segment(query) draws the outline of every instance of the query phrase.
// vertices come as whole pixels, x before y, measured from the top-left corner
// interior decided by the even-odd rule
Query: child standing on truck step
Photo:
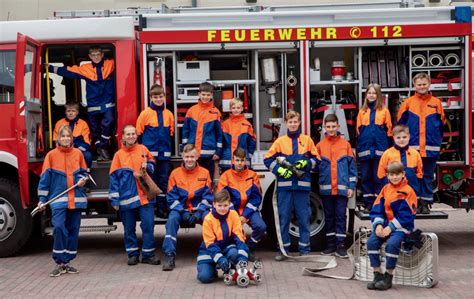
[[[337,116],[333,114],[328,114],[324,120],[324,128],[326,132],[324,137],[316,146],[318,152],[320,153],[321,161],[319,165],[319,186],[324,208],[325,218],[325,225],[327,245],[326,249],[321,253],[324,255],[335,255],[342,258],[348,257],[344,242],[346,237],[346,211],[348,199],[354,195],[354,191],[356,187],[357,173],[356,163],[354,157],[351,146],[340,134],[338,131],[340,127]]]
[[[174,117],[172,112],[164,107],[166,98],[164,87],[156,84],[151,86],[149,93],[150,95],[150,106],[141,112],[137,120],[136,125],[138,137],[138,141],[142,144],[146,146],[155,159],[156,163],[155,171],[153,177],[159,188],[166,192],[168,185],[168,180],[171,168],[171,153],[172,147],[171,142],[171,138],[174,134]],[[158,197],[157,205],[166,205],[165,193],[161,193]]]
[[[409,185],[405,178],[404,165],[400,162],[396,161],[390,163],[387,170],[389,183],[384,186],[377,198],[370,213],[373,231],[367,242],[367,248],[371,266],[374,268],[374,280],[366,285],[368,289],[386,290],[392,287],[393,272],[396,266],[402,242],[405,240],[406,235],[413,231],[417,205],[417,200],[415,192]],[[382,274],[380,264],[380,247],[386,242],[385,250],[386,272]]]
[[[307,255],[311,251],[310,236],[310,225],[311,211],[310,202],[311,180],[310,172],[316,165],[319,155],[317,150],[312,140],[309,136],[302,134],[300,128],[301,120],[300,113],[293,111],[289,111],[285,117],[285,122],[288,130],[286,135],[278,138],[273,144],[265,156],[264,163],[269,170],[277,176],[277,195],[279,222],[281,234],[284,250],[288,253],[291,243],[289,232],[289,226],[294,210],[299,226],[299,251],[301,255]],[[281,261],[287,259],[280,249],[274,260]]]
[[[423,180],[423,170],[422,159],[419,153],[414,149],[409,147],[410,133],[409,128],[404,125],[396,125],[393,130],[394,146],[388,149],[384,152],[380,161],[377,174],[383,185],[388,183],[387,177],[389,165],[394,161],[401,162],[404,167],[405,176],[409,184],[418,196],[420,196],[422,180]]]
[[[366,91],[364,103],[357,116],[357,126],[356,128],[358,136],[357,143],[357,155],[361,172],[361,186],[366,212],[370,211],[371,207],[381,188],[381,183],[377,175],[378,166],[383,153],[389,146],[389,140],[388,136],[391,136],[392,125],[390,113],[384,104],[380,85],[376,84],[369,84]]]
[[[137,265],[140,261],[140,250],[136,234],[136,223],[140,218],[141,222],[142,237],[143,241],[141,252],[141,263],[156,265],[160,264],[160,260],[155,254],[156,245],[154,238],[154,228],[155,224],[154,219],[154,199],[148,199],[146,194],[137,181],[134,174],[145,171],[150,174],[154,173],[155,162],[154,158],[145,146],[137,143],[137,136],[135,127],[131,125],[126,125],[122,131],[122,148],[116,152],[113,158],[110,171],[109,199],[113,208],[119,212],[124,228],[124,237],[125,249],[128,256],[128,266]]]
[[[64,77],[76,79],[84,79],[86,83],[87,112],[92,131],[93,139],[99,155],[98,160],[111,160],[107,149],[115,126],[115,92],[114,65],[114,60],[110,59],[103,60],[104,54],[102,48],[98,46],[89,47],[89,57],[92,62],[78,66],[77,65],[60,67],[49,65],[48,70]]]
[[[429,75],[425,73],[417,73],[413,79],[413,83],[415,90],[415,94],[407,99],[402,103],[398,113],[398,123],[403,124],[408,126],[410,131],[410,139],[409,146],[419,151],[423,162],[423,180],[421,185],[420,198],[421,214],[430,214],[429,206],[433,201],[433,191],[432,184],[436,167],[436,161],[440,153],[443,135],[443,131],[445,122],[445,116],[441,101],[432,95],[430,91],[431,80]]]
[[[220,177],[217,188],[218,191],[225,189],[229,192],[232,204],[231,208],[237,212],[240,217],[243,226],[246,222],[252,229],[252,234],[247,244],[253,251],[266,232],[266,225],[259,211],[262,200],[262,194],[260,186],[260,181],[257,174],[246,166],[246,161],[247,152],[241,148],[237,148],[232,155],[233,159],[232,168],[224,172]],[[255,259],[253,252],[250,252],[249,260],[254,261]]]
[[[189,144],[194,145],[199,158],[198,163],[210,172],[211,181],[214,177],[214,161],[219,160],[222,155],[222,142],[221,113],[214,105],[213,100],[213,86],[209,83],[205,82],[200,84],[198,96],[199,96],[198,104],[191,107],[186,114],[183,126],[183,133],[182,142],[183,146]]]
[[[245,243],[245,239],[239,215],[236,210],[230,209],[231,205],[231,199],[229,193],[225,190],[221,190],[215,194],[212,211],[204,218],[202,228],[203,241],[199,249],[197,260],[197,279],[203,283],[211,283],[217,276],[217,271],[216,267],[226,273],[240,261],[247,261],[249,249]]]
[[[87,166],[81,151],[73,146],[73,133],[71,129],[68,125],[63,125],[58,129],[57,136],[57,147],[48,153],[45,157],[38,187],[38,195],[39,199],[38,206],[42,211],[46,208],[45,203],[77,183],[77,187],[73,189],[55,201],[51,203],[51,221],[54,229],[53,258],[56,264],[55,268],[50,274],[51,277],[56,277],[66,273],[75,274],[79,272],[76,268],[72,267],[69,263],[77,256],[78,240],[81,218],[81,211],[87,207],[87,198],[83,188],[86,182],[86,172]]]
[[[212,207],[213,198],[211,181],[208,170],[202,167],[197,164],[198,154],[196,149],[193,144],[187,144],[183,149],[183,165],[173,170],[170,176],[168,184],[168,191],[166,196],[170,212],[166,224],[166,232],[162,247],[164,255],[163,271],[172,271],[175,267],[175,262],[177,239],[177,233],[181,225],[189,226],[193,226],[202,222],[204,218]]]
[[[238,147],[246,151],[246,159],[250,162],[256,146],[256,137],[251,123],[247,121],[242,113],[243,111],[243,101],[238,98],[234,98],[230,103],[231,114],[227,120],[222,123],[223,139],[223,145],[222,156],[219,163],[222,172],[223,171],[231,168],[232,162],[232,154]]]
[[[73,133],[73,143],[74,147],[79,149],[82,153],[86,162],[89,172],[92,162],[92,155],[89,150],[90,146],[90,132],[88,124],[83,120],[78,117],[79,111],[79,104],[75,102],[67,102],[65,105],[65,113],[66,117],[60,120],[55,124],[53,138],[55,140],[57,140],[58,132],[60,127],[66,125],[70,127]]]

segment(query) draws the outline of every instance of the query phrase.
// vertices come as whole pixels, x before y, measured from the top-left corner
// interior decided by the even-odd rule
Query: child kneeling
[[[213,203],[213,208],[209,214],[205,217],[202,225],[203,241],[200,247],[197,259],[197,279],[203,283],[211,283],[217,276],[217,268],[220,268],[224,273],[228,273],[232,266],[235,266],[239,261],[248,261],[248,254],[249,250],[246,244],[239,215],[235,210],[230,210],[231,199],[228,191],[223,190],[216,193]]]
[[[388,169],[388,177],[389,183],[385,185],[378,196],[370,213],[371,220],[374,231],[369,238],[367,244],[368,253],[371,265],[374,269],[374,280],[366,285],[368,289],[386,290],[392,287],[393,272],[396,266],[397,260],[400,253],[401,244],[405,239],[406,235],[413,231],[417,205],[417,198],[415,192],[409,185],[405,176],[404,167],[401,162],[396,161],[389,164]],[[381,271],[380,252],[381,246],[385,241],[386,271],[384,275]]]

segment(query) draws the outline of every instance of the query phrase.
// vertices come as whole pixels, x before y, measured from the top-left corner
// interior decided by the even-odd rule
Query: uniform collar
[[[394,148],[395,148],[400,151],[407,151],[409,147],[409,144],[405,145],[407,146],[401,147],[394,143]]]
[[[199,165],[196,161],[196,166],[192,169],[190,170],[186,168],[184,162],[181,165],[182,169],[187,173],[189,174],[193,174],[196,173],[199,167]]]
[[[124,145],[122,147],[123,150],[127,152],[130,152],[136,149],[138,145],[137,143],[133,144],[132,146],[128,147]]]
[[[216,219],[223,220],[227,219],[230,210],[224,215],[220,215],[219,212],[218,214],[215,208],[212,208],[211,212],[212,214]]]
[[[91,62],[93,63],[91,64],[95,67],[102,67],[104,63],[104,60],[102,60],[98,63]]]
[[[338,131],[336,134],[336,136],[330,136],[326,133],[324,133],[325,135],[324,139],[327,139],[329,141],[334,142],[338,140],[342,137],[341,133]]]
[[[375,107],[375,101],[373,102],[367,101],[367,105],[369,109],[373,110]]]
[[[301,132],[301,128],[296,129],[298,130],[292,132],[288,130],[287,132],[287,136],[292,139],[296,139],[300,136]]]
[[[420,95],[419,93],[415,92],[415,96],[420,99],[423,100],[427,100],[431,99],[432,95],[431,91],[428,92],[428,93],[424,95]]]
[[[400,183],[396,185],[395,185],[391,183],[389,184],[393,187],[396,188],[400,188],[405,186],[408,185],[408,181],[405,176]]]
[[[163,105],[159,106],[156,105],[152,102],[150,102],[150,106],[149,107],[154,110],[156,111],[160,111],[164,110],[164,102]]]
[[[214,107],[214,105],[213,100],[212,100],[207,103],[203,103],[200,99],[198,102],[199,107],[201,107],[203,109],[210,109]]]
[[[236,115],[230,114],[229,119],[231,119],[233,121],[240,121],[244,119],[245,119],[243,114]]]
[[[232,163],[231,169],[234,174],[240,177],[240,176],[244,176],[246,175],[248,171],[248,167],[246,166],[243,167],[245,168],[241,171],[240,172],[236,170],[234,165]]]
[[[57,144],[57,149],[62,152],[67,153],[71,152],[73,148],[72,144],[68,147],[66,147],[59,145],[59,141]]]
[[[76,118],[72,120],[69,120],[67,117],[65,118],[66,120],[69,124],[73,123],[76,124],[78,122],[79,116],[80,115],[76,116]]]

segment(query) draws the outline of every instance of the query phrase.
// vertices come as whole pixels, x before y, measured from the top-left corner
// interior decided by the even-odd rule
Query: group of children
[[[150,90],[150,106],[142,111],[135,126],[127,125],[122,129],[122,148],[114,154],[110,170],[109,198],[113,208],[118,210],[124,226],[125,247],[129,266],[140,262],[157,265],[161,262],[155,254],[154,225],[154,202],[166,202],[169,212],[163,244],[164,261],[163,271],[174,270],[178,230],[182,225],[186,227],[203,224],[203,240],[197,260],[198,278],[201,282],[210,282],[217,276],[216,267],[226,272],[237,262],[255,258],[252,252],[265,233],[266,226],[259,212],[262,196],[258,175],[248,167],[255,148],[255,136],[252,126],[242,115],[243,103],[238,99],[231,100],[231,117],[221,124],[221,112],[213,105],[213,86],[208,83],[201,83],[199,91],[199,102],[187,111],[183,127],[182,152],[183,164],[171,172],[171,138],[174,133],[174,116],[165,106],[165,91],[160,85],[153,85]],[[357,155],[362,177],[362,193],[374,227],[368,246],[371,263],[375,270],[374,279],[367,287],[374,289],[388,289],[391,285],[392,275],[404,236],[412,230],[419,198],[422,213],[429,212],[428,205],[432,200],[431,184],[442,137],[444,114],[440,100],[429,93],[430,77],[422,72],[414,77],[415,94],[402,104],[398,113],[398,124],[392,129],[391,116],[383,102],[380,86],[374,83],[368,86],[364,103],[357,118]],[[318,183],[324,206],[327,247],[321,254],[348,257],[344,242],[346,235],[346,211],[348,199],[355,194],[357,179],[356,161],[351,146],[339,132],[339,123],[335,114],[327,115],[324,120],[325,137],[317,144],[300,130],[301,119],[299,112],[291,111],[284,117],[288,133],[275,141],[265,156],[264,163],[277,177],[277,198],[279,223],[284,252],[278,252],[275,260],[285,260],[291,243],[289,228],[292,213],[295,212],[300,231],[299,246],[300,255],[307,255],[311,251],[310,234],[310,206],[311,172],[318,169]],[[58,147],[47,154],[39,184],[39,207],[43,209],[46,201],[75,184],[81,187],[85,184],[85,175],[91,164],[89,129],[86,122],[78,118],[79,106],[74,103],[66,103],[66,117],[57,123],[54,132]],[[52,204],[54,233],[53,258],[57,265],[50,276],[79,272],[68,264],[76,255],[81,209],[86,208],[87,200],[83,188],[75,188]],[[93,63],[84,70],[74,67],[51,69],[65,76],[79,76],[88,80],[104,81],[113,66],[102,60],[103,54],[92,51],[90,55]],[[97,148],[111,137],[107,130],[98,130],[97,113],[101,114],[103,127],[112,104],[108,103],[88,107]],[[166,194],[149,199],[136,180],[137,174],[147,172]],[[388,239],[386,274],[381,273],[378,252],[383,242]],[[219,160],[222,172],[217,188],[217,194],[213,194],[214,161]],[[141,222],[143,242],[140,250],[134,228],[138,218]],[[247,242],[241,227],[246,222],[254,231]],[[107,155],[99,150],[100,159],[107,159]],[[101,54],[100,61],[94,61],[94,54]],[[394,146],[390,147],[392,135]]]

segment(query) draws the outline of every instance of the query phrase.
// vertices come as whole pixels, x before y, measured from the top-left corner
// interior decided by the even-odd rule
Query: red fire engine
[[[51,75],[48,83],[42,66],[46,63],[61,66],[86,62],[88,47],[99,44],[105,51],[105,57],[115,59],[117,133],[127,124],[134,124],[140,111],[148,105],[148,87],[157,82],[166,87],[168,108],[174,112],[177,130],[174,142],[173,160],[179,162],[182,122],[187,109],[197,101],[198,83],[209,80],[216,88],[214,103],[225,113],[229,111],[229,98],[238,97],[243,98],[246,118],[253,123],[257,137],[257,150],[252,160],[253,167],[260,175],[264,197],[262,213],[268,225],[274,223],[271,202],[274,186],[274,176],[263,166],[263,156],[279,133],[284,115],[291,109],[302,112],[302,130],[317,142],[321,135],[321,123],[325,112],[332,111],[340,116],[343,134],[354,146],[355,138],[355,118],[364,96],[365,87],[371,82],[380,82],[389,108],[394,116],[401,101],[409,96],[412,89],[412,77],[419,72],[428,72],[433,79],[432,92],[443,101],[448,121],[445,129],[442,152],[436,172],[437,200],[455,207],[469,209],[474,206],[470,181],[472,123],[471,110],[471,9],[464,7],[439,7],[433,8],[405,7],[410,1],[387,1],[378,4],[293,6],[206,8],[190,9],[182,8],[138,9],[74,12],[58,12],[54,20],[2,22],[0,34],[0,105],[3,116],[0,121],[0,256],[12,255],[24,245],[34,229],[43,232],[49,225],[49,215],[46,211],[32,219],[28,214],[37,203],[37,185],[45,153],[53,147],[51,132],[53,124],[63,116],[63,108],[66,98],[85,103],[84,83]],[[112,230],[117,217],[108,204],[108,163],[93,163],[92,172],[97,184],[89,194],[89,209],[83,213],[83,218],[107,218],[107,225],[84,228],[90,230]],[[321,248],[323,241],[324,214],[315,183],[312,204],[311,232],[313,249]],[[293,236],[298,236],[298,226],[292,224],[290,230]],[[433,212],[429,217],[448,217],[442,212]],[[350,208],[350,216],[355,216],[355,199]],[[166,221],[157,211],[157,223]],[[274,237],[274,229],[269,228],[269,235]]]

